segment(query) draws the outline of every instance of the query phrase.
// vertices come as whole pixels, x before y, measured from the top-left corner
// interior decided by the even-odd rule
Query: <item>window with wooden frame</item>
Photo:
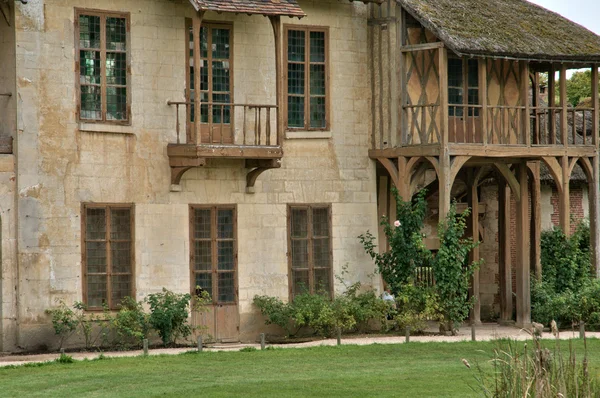
[[[90,309],[102,309],[104,305],[111,309],[118,309],[122,299],[127,296],[135,298],[134,283],[134,209],[133,205],[115,205],[85,204],[82,211],[83,261],[83,281],[84,301]]]
[[[292,299],[298,294],[307,293],[319,293],[332,295],[333,289],[332,279],[331,216],[331,205],[288,205],[288,250],[289,272],[290,295]]]
[[[448,90],[449,116],[463,117],[465,107],[457,106],[458,105],[479,105],[479,83],[478,60],[474,59],[448,58]],[[468,110],[468,116],[479,116],[479,109],[471,107]]]
[[[290,131],[294,129],[303,130],[326,130],[330,128],[328,63],[329,59],[328,31],[327,27],[314,27],[291,25],[286,25],[284,30],[286,47],[285,56],[286,61],[284,74],[287,91],[286,99],[287,121],[287,127]]]
[[[235,304],[237,300],[237,254],[236,211],[235,206],[191,206],[190,210],[191,260],[191,271],[192,293],[196,293],[197,286],[211,294],[213,304]]]
[[[231,23],[203,22],[200,29],[200,48],[201,76],[200,81],[201,103],[224,103],[228,104],[232,102],[232,75],[233,53],[233,27]],[[194,38],[192,20],[188,18],[186,22],[188,33],[188,47],[189,51],[187,64],[188,68],[188,78],[189,90],[187,90],[188,101],[192,103],[188,116],[190,121],[194,122],[195,77],[194,72]],[[212,106],[212,123],[231,123],[231,106]],[[201,123],[209,123],[209,105],[201,105]]]
[[[75,31],[78,102],[78,119],[87,122],[103,122],[125,124],[130,121],[130,75],[129,14],[108,12],[93,10],[76,9],[75,18]]]

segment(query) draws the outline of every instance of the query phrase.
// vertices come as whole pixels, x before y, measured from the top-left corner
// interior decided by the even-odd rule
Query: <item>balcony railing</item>
[[[189,102],[167,101],[168,105],[176,107],[176,126],[177,144],[214,145],[265,147],[281,146],[281,138],[278,123],[278,109],[277,105],[251,104],[219,103],[201,103],[202,122],[199,130],[201,134],[196,134],[195,123],[190,121],[190,115],[193,111],[193,103]],[[186,128],[182,129],[181,119],[184,114],[187,120]],[[183,113],[179,107],[184,107]]]

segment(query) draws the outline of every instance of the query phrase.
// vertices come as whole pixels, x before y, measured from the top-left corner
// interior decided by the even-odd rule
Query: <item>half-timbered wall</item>
[[[308,16],[302,20],[282,18],[282,23],[329,27],[331,130],[287,132],[283,144],[284,156],[281,168],[260,176],[253,194],[246,194],[246,171],[242,160],[210,159],[206,167],[189,169],[182,177],[180,192],[171,192],[167,144],[175,141],[175,108],[167,106],[167,100],[184,100],[186,56],[188,50],[185,19],[194,16],[189,1],[151,0],[131,0],[111,1],[71,0],[62,2],[40,1],[22,5],[17,2],[16,40],[20,49],[17,56],[19,112],[23,117],[19,125],[18,168],[19,262],[10,266],[20,270],[18,308],[12,322],[19,325],[18,341],[13,329],[2,328],[10,342],[4,349],[54,344],[53,330],[44,311],[61,298],[69,303],[82,299],[80,218],[82,203],[135,203],[135,277],[137,300],[164,287],[180,292],[189,292],[189,205],[237,205],[238,275],[241,340],[253,340],[265,327],[252,302],[255,294],[266,294],[288,299],[286,216],[287,204],[331,204],[333,273],[339,274],[347,263],[350,276],[366,284],[379,283],[368,278],[375,268],[355,237],[367,230],[377,231],[374,163],[368,158],[371,113],[370,104],[370,79],[368,74],[367,5],[333,0],[299,1]],[[74,35],[74,8],[99,8],[130,13],[132,122],[128,127],[77,123],[76,118]],[[233,23],[233,73],[235,102],[275,104],[275,55],[273,31],[266,17],[208,13],[203,18],[208,21],[228,21]]]

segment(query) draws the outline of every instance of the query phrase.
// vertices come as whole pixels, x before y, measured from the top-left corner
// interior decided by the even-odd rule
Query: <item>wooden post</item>
[[[403,17],[404,11],[398,3],[396,6],[396,44],[397,64],[396,68],[397,72],[398,93],[397,106],[397,120],[396,124],[397,130],[397,135],[396,146],[399,147],[404,144],[404,135],[406,131],[403,127],[405,118],[404,111],[406,87],[405,78],[405,56],[402,50],[404,43],[404,36],[403,34],[405,26]]]
[[[442,47],[438,50],[439,85],[440,110],[441,114],[440,120],[441,120],[440,126],[441,147],[447,151],[448,139],[448,85],[447,62],[447,52],[446,48]]]
[[[476,327],[474,323],[472,323],[471,326],[471,337],[472,341],[476,341]]]
[[[593,163],[593,172],[591,181],[588,181],[590,212],[590,222],[591,244],[593,252],[593,260],[597,278],[600,278],[600,208],[599,204],[600,196],[599,186],[600,170],[600,163],[598,154],[591,159]],[[592,134],[596,135],[597,133]]]
[[[411,328],[407,327],[405,329],[405,342],[408,343],[410,342],[410,329]]]
[[[390,178],[386,176],[379,176],[378,193],[378,221],[384,216],[388,216],[388,220],[390,220],[389,208],[390,188]],[[387,238],[385,234],[385,230],[384,226],[378,223],[378,234],[379,238],[378,243],[378,248],[380,253],[387,251],[388,245]]]
[[[284,125],[284,113],[282,108],[283,100],[283,90],[282,92],[283,85],[282,78],[283,80],[282,54],[281,21],[280,16],[269,16],[269,19],[272,25],[275,43],[275,55],[276,87],[276,101],[277,109],[276,113],[277,125],[276,129],[277,135],[277,145],[283,145]]]
[[[204,11],[198,11],[193,18],[193,36],[194,50],[193,54],[194,68],[194,133],[194,141],[197,145],[201,145],[201,67],[201,57],[200,42],[201,38],[200,31],[204,13]],[[209,115],[209,120],[212,120],[211,115]]]
[[[487,127],[488,125],[488,114],[487,73],[487,59],[482,57],[479,61],[479,102],[482,106],[481,111],[481,120],[482,142],[485,147],[487,145],[488,135]]]
[[[505,181],[501,178],[497,176],[498,186],[499,209],[498,224],[498,235],[499,247],[498,251],[499,267],[500,311],[500,321],[505,323],[512,321],[513,304],[512,295],[512,277],[511,262],[510,239],[510,219],[511,215],[510,206],[511,192]]]
[[[528,167],[532,174],[531,187],[531,204],[531,243],[531,263],[535,272],[535,277],[540,281],[542,276],[541,257],[541,194],[540,161],[528,162]]]
[[[260,336],[260,340],[261,350],[264,350],[265,348],[265,343],[266,345],[265,338],[265,333],[261,333]]]
[[[523,143],[528,146],[531,146],[530,112],[529,93],[529,66],[528,61],[520,61],[521,67],[521,99],[522,99],[524,108],[522,113],[523,117],[522,129],[524,136]],[[533,96],[537,95],[534,91]]]
[[[568,134],[567,113],[568,109],[567,108],[566,75],[566,66],[562,63],[560,71],[560,97],[561,105],[560,123],[561,131],[560,129],[561,137],[561,142],[564,147],[568,147]],[[573,122],[575,125],[575,120]]]
[[[409,171],[407,169],[407,158],[402,156],[398,157],[398,181],[395,182],[398,192],[401,197],[403,201],[410,201],[411,196],[410,193],[410,180],[411,180]]]
[[[478,186],[478,182],[475,178],[473,169],[468,169],[468,178],[467,178],[470,188],[467,193],[467,197],[468,205],[471,209],[471,222],[470,229],[472,238],[475,243],[479,240],[479,209]],[[481,319],[480,312],[481,308],[480,303],[480,285],[479,276],[480,272],[478,269],[474,271],[471,284],[471,292],[473,297],[475,297],[475,302],[471,314],[471,325],[481,324]],[[474,262],[479,261],[480,257],[479,247],[475,247],[470,254],[470,261]]]
[[[560,225],[563,232],[566,236],[570,236],[571,233],[570,228],[570,187],[569,160],[568,156],[562,156],[561,160],[562,180],[562,186],[559,190],[559,215]]]
[[[441,147],[441,155],[439,159],[438,181],[439,183],[439,222],[444,222],[449,211],[451,199],[451,187],[452,189],[451,172],[450,159],[447,148]]]
[[[554,64],[550,64],[550,67],[548,75],[548,106],[551,108],[555,107],[555,96],[556,92],[555,75],[555,71]],[[556,143],[556,129],[555,110],[550,108],[548,115],[549,119],[548,121],[549,131],[550,138],[546,143],[552,145]]]
[[[147,356],[148,354],[148,339],[143,339],[143,352],[144,356]]]
[[[592,141],[595,147],[598,148],[598,142],[599,114],[599,100],[598,87],[599,83],[598,64],[593,64],[591,72],[592,102]]]
[[[529,224],[529,192],[527,176],[527,168],[525,163],[521,163],[517,168],[517,175],[520,187],[520,201],[517,202],[517,215],[516,219],[517,223],[516,227],[517,235],[517,264],[516,283],[517,305],[517,326],[522,327],[528,327],[531,322],[531,318],[530,314],[531,310],[530,295],[530,257],[529,253],[530,249]]]
[[[337,330],[337,345],[340,346],[341,344],[341,328],[338,327]]]
[[[580,321],[579,328],[579,332],[580,336],[578,336],[582,339],[585,339],[585,325],[584,321]]]
[[[198,352],[202,352],[203,350],[203,340],[202,335],[199,335],[197,339],[197,350]]]

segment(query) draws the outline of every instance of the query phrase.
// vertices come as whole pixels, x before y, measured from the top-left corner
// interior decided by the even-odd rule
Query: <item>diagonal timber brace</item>
[[[258,160],[252,159],[250,160],[246,160],[245,166],[247,169],[251,169],[246,176],[246,193],[254,193],[254,186],[257,179],[262,173],[270,169],[279,168],[281,167],[281,159],[265,159],[267,160],[260,159]]]

